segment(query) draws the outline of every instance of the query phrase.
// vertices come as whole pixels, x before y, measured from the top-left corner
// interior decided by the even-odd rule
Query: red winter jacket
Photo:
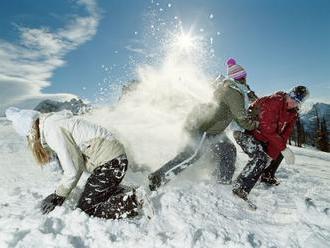
[[[287,94],[283,92],[278,92],[270,96],[263,97],[257,100],[252,104],[253,108],[259,111],[258,119],[259,117],[259,125],[258,129],[251,131],[251,132],[256,139],[263,142],[267,144],[267,153],[272,159],[276,159],[279,155],[286,147],[287,140],[288,140],[292,133],[294,125],[298,117],[298,113],[296,109],[289,110],[287,107],[286,98]]]

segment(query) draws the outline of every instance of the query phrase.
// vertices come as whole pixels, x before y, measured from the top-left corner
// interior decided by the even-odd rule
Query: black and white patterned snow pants
[[[234,137],[236,141],[241,147],[244,152],[251,158],[237,178],[235,182],[233,187],[239,189],[243,189],[247,193],[249,193],[255,185],[261,175],[265,169],[268,165],[270,160],[269,156],[264,152],[264,148],[262,143],[258,141],[251,135],[238,131],[234,131]]]
[[[136,216],[138,213],[137,211],[138,203],[136,198],[134,189],[119,185],[125,175],[127,170],[128,162],[126,155],[122,155],[96,168],[86,182],[85,188],[79,200],[77,207],[81,209],[89,215],[102,218],[111,219],[117,219]]]

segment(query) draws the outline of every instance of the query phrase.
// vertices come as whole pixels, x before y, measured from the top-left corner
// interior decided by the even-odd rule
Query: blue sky
[[[232,56],[247,70],[249,83],[260,96],[277,90],[288,89],[301,82],[310,87],[313,100],[326,101],[330,94],[330,77],[328,71],[330,63],[330,2],[326,0],[305,1],[291,0],[262,1],[258,0],[192,0],[188,1],[180,0],[135,0],[59,0],[55,1],[29,0],[12,0],[3,2],[0,11],[0,89],[1,103],[20,101],[35,97],[39,99],[50,96],[69,97],[66,93],[77,95],[92,101],[100,97],[100,90],[106,88],[110,91],[118,92],[116,86],[136,77],[135,72],[137,64],[150,63],[150,53],[155,52],[160,45],[159,39],[172,30],[175,22],[180,19],[184,28],[188,30],[192,27],[195,34],[202,35],[207,39],[213,38],[212,47],[215,55],[210,66],[211,75],[225,72],[224,60]]]

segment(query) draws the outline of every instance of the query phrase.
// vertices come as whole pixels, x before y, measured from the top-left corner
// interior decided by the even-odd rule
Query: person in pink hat
[[[228,77],[233,79],[240,84],[237,85],[239,86],[243,85],[245,89],[244,90],[244,94],[245,92],[248,98],[248,99],[247,103],[252,102],[258,99],[254,91],[252,91],[247,83],[246,77],[247,79],[247,73],[245,69],[235,62],[237,61],[232,58],[230,58],[227,62],[227,73]]]
[[[185,147],[182,152],[148,176],[150,189],[155,190],[162,185],[167,183],[176,175],[180,173],[186,168],[191,165],[200,158],[203,153],[207,152],[212,160],[216,165],[215,177],[217,182],[223,184],[230,184],[235,170],[236,154],[236,150],[235,146],[224,132],[233,120],[240,127],[247,130],[253,130],[258,127],[258,122],[250,119],[247,110],[250,100],[254,100],[257,98],[246,83],[247,74],[243,67],[237,64],[235,60],[231,58],[227,62],[227,77],[222,80],[217,80],[214,95],[214,100],[215,104],[205,104],[199,105],[191,111],[186,120],[185,129],[191,137],[192,142]]]

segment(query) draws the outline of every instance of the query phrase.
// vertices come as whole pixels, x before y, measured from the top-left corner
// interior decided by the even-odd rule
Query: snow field
[[[178,177],[172,182],[150,196],[155,212],[151,220],[143,216],[134,219],[113,221],[89,217],[74,207],[88,175],[84,175],[75,191],[65,203],[45,217],[39,210],[40,201],[54,190],[61,174],[54,163],[44,170],[36,165],[26,147],[24,139],[18,137],[8,122],[0,120],[0,185],[2,194],[0,200],[0,247],[200,247],[330,247],[330,188],[329,184],[330,174],[330,155],[309,149],[291,147],[296,155],[296,165],[290,166],[283,164],[277,173],[282,183],[277,187],[270,188],[260,184],[252,191],[250,198],[259,206],[257,211],[249,211],[246,204],[232,195],[230,186],[216,185],[210,175],[212,168],[208,167],[201,161]],[[137,172],[129,171],[125,183],[143,185],[148,171],[138,170]],[[237,174],[246,162],[246,156],[239,149]]]

